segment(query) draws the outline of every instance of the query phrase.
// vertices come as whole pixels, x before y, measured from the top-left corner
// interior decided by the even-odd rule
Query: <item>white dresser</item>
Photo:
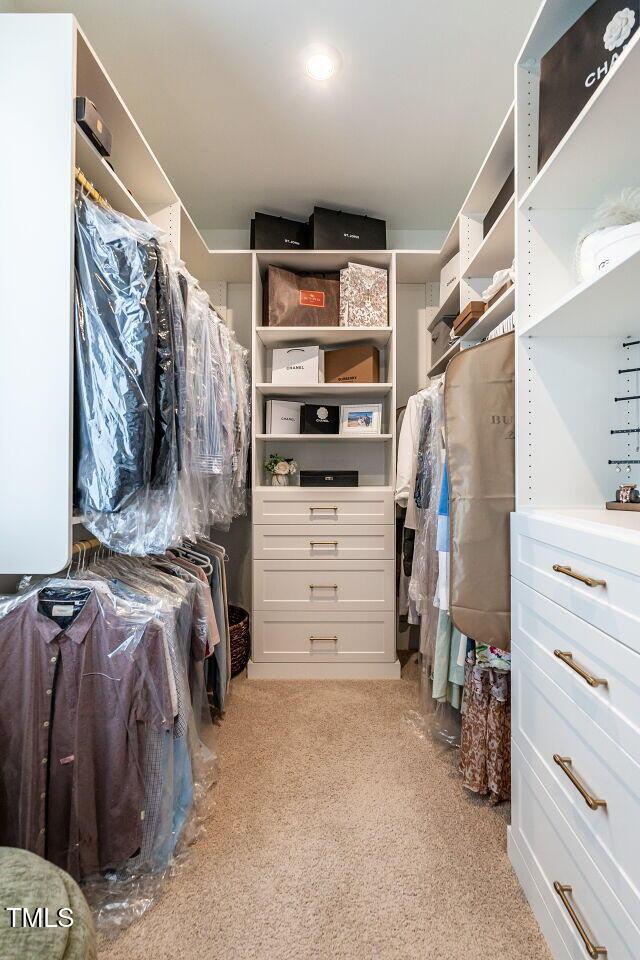
[[[510,857],[556,959],[604,956],[618,960],[636,960],[640,955],[640,644],[640,536],[621,528],[613,529],[589,519],[555,517],[552,511],[514,514],[512,527],[513,617],[513,817],[509,840]]]
[[[639,253],[586,282],[578,282],[575,269],[576,241],[603,200],[637,184],[638,124],[630,131],[624,118],[631,93],[640,87],[640,33],[636,33],[601,75],[605,77],[544,166],[538,171],[540,59],[591,5],[585,0],[545,0],[516,64],[516,121],[517,509],[512,522],[512,684],[513,806],[509,842],[510,858],[555,960],[607,957],[611,960],[639,960],[640,951],[640,513],[605,509],[621,481],[639,481],[640,410],[633,397],[640,392],[632,368],[640,368]]]
[[[253,649],[249,677],[274,677],[345,678],[366,676],[384,678],[400,676],[395,646],[395,536],[393,492],[371,488],[351,490],[316,490],[293,488],[256,492],[253,504]]]

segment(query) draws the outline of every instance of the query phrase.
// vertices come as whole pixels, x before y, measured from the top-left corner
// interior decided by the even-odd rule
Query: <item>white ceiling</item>
[[[255,209],[306,217],[316,202],[385,217],[391,229],[443,229],[449,226],[512,99],[513,62],[539,3],[530,0],[296,0],[12,0],[12,8],[22,11],[73,11],[198,225],[205,229],[243,228]],[[314,42],[331,43],[344,59],[340,73],[324,85],[306,78],[299,56],[304,46]]]

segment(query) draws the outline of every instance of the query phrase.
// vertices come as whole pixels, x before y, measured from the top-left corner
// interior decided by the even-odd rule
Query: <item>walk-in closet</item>
[[[344,0],[129,1],[0,0],[0,960],[197,960],[525,960],[640,959],[640,729],[640,324],[633,284],[640,268],[639,0],[556,0],[449,4]]]

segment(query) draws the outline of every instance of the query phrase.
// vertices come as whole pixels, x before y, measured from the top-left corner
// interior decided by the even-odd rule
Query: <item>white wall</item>
[[[426,306],[426,292],[424,284],[399,284],[397,288],[396,303],[396,346],[397,356],[396,379],[396,404],[398,408],[405,406],[409,397],[427,385],[426,372],[429,368],[429,350],[430,340],[427,333]]]
[[[440,249],[446,235],[446,230],[387,230],[387,249]],[[201,233],[210,249],[249,249],[250,235],[248,226],[246,229],[202,229]]]

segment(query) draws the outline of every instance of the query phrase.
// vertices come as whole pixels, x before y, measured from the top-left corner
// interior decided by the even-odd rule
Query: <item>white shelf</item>
[[[316,271],[321,272],[334,271],[346,266],[349,261],[387,269],[391,268],[393,256],[393,251],[386,251],[348,250],[277,250],[271,251],[259,250],[255,251],[261,273],[265,273],[268,266],[276,266],[297,271]]]
[[[515,306],[515,286],[511,285],[501,296],[479,319],[461,338],[462,342],[476,341],[485,339],[501,322],[514,312]]]
[[[583,336],[598,337],[607,336],[624,337],[640,330],[640,312],[638,308],[638,278],[640,274],[640,251],[633,254],[612,269],[590,281],[579,284],[554,304],[550,310],[521,331],[521,335],[534,336],[574,337]]]
[[[514,167],[514,132],[515,104],[512,103],[492,143],[464,202],[460,211],[463,216],[484,217],[490,208]]]
[[[312,491],[329,490],[334,494],[346,493],[353,492],[354,489],[365,490],[369,494],[388,494],[395,493],[395,488],[390,486],[371,485],[367,484],[359,483],[357,487],[348,486],[314,487],[316,486],[302,487],[298,482],[286,485],[256,484],[254,487],[254,492],[286,495],[292,490],[298,490],[302,489]]]
[[[248,250],[210,250],[185,207],[181,203],[180,214],[180,254],[190,272],[203,283],[219,281],[231,283],[251,283],[251,264],[252,252]]]
[[[391,337],[392,333],[392,327],[311,327],[257,326],[256,331],[257,336],[265,346],[277,346],[281,344],[299,343],[308,341],[323,346],[334,344],[342,344],[366,341],[381,346],[386,345]]]
[[[440,265],[443,266],[459,251],[460,247],[459,215],[457,215],[443,243],[440,253]]]
[[[635,186],[638,179],[638,150],[640,146],[639,127],[631,121],[640,85],[640,32],[637,32],[614,67],[602,82],[524,194],[519,205],[521,209],[593,209],[606,197],[625,187]]]
[[[180,203],[180,256],[193,276],[202,281],[210,278],[211,265],[210,260],[210,252],[204,240],[185,207]]]
[[[464,270],[464,277],[469,278],[478,278],[491,277],[498,270],[510,267],[514,259],[515,237],[515,200],[512,196],[483,240],[478,249]]]
[[[637,545],[637,535],[640,530],[640,512],[607,510],[604,506],[600,508],[576,507],[560,507],[520,508],[518,512],[525,515],[568,525],[575,529],[577,525],[587,530],[594,525],[600,529],[605,525],[608,529],[608,533],[614,537],[631,541]]]
[[[113,138],[111,161],[121,181],[134,195],[139,206],[149,214],[178,201],[178,196],[139,127],[133,118],[82,30],[77,27],[76,88],[78,95],[86,96],[96,104]]]
[[[460,312],[460,284],[458,281],[451,289],[445,301],[438,309],[429,325],[428,330],[433,331],[438,323],[445,317],[457,317]]]
[[[260,440],[278,442],[298,442],[302,441],[319,442],[351,442],[355,441],[360,442],[370,442],[387,441],[392,439],[392,434],[365,434],[361,435],[325,434],[256,434],[256,440]]]
[[[424,283],[439,281],[440,273],[440,250],[398,250],[396,254],[396,282],[405,284]]]
[[[344,395],[348,397],[355,396],[372,397],[384,396],[391,392],[393,384],[387,383],[322,383],[310,385],[281,385],[269,383],[258,383],[256,387],[257,392],[263,396],[276,397],[328,397]]]
[[[127,189],[114,171],[93,146],[82,130],[76,124],[75,162],[87,178],[110,205],[115,210],[135,219],[146,221],[149,220],[144,211]]]
[[[460,351],[461,341],[457,339],[452,345],[428,371],[428,377],[432,378],[441,374],[445,371],[450,359]]]

